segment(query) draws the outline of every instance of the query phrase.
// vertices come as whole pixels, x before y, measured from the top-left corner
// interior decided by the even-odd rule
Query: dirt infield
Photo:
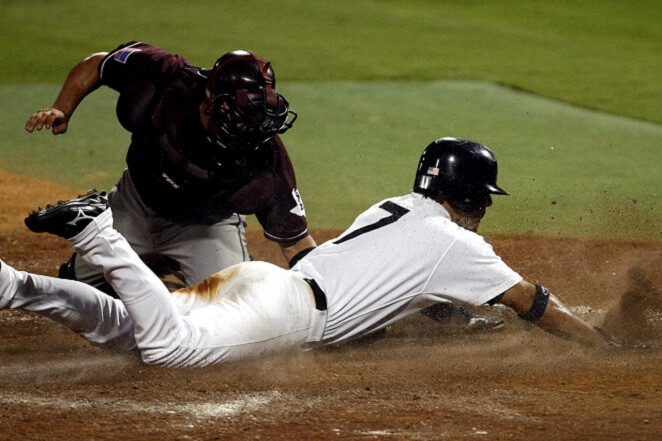
[[[202,369],[170,369],[147,367],[126,356],[110,354],[94,348],[68,330],[41,317],[17,311],[0,311],[0,440],[42,439],[47,440],[204,440],[249,439],[454,440],[459,439],[520,440],[658,440],[662,432],[662,243],[489,237],[491,243],[504,260],[530,280],[543,282],[589,323],[600,324],[634,348],[588,349],[553,337],[517,319],[506,308],[487,308],[481,312],[506,318],[506,327],[490,333],[465,334],[456,329],[443,329],[420,315],[395,325],[381,338],[327,350],[289,353],[267,359]],[[21,220],[34,206],[75,195],[68,189],[0,172],[0,258],[21,269],[52,275],[70,252],[67,242],[54,237],[29,233]],[[276,247],[263,239],[259,231],[249,231],[249,243],[254,257],[283,265]],[[335,233],[316,231],[318,242]]]

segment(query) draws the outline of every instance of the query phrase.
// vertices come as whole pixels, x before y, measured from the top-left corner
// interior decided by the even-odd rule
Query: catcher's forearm
[[[101,61],[106,54],[104,53],[98,53],[89,56],[72,68],[67,77],[52,107],[57,109],[63,112],[68,120],[82,100],[90,93],[99,87],[100,81],[98,68]]]

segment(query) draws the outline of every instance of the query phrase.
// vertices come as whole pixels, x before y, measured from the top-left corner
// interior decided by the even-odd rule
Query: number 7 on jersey
[[[409,210],[390,201],[386,201],[378,207],[392,214],[374,223],[360,228],[333,242],[335,244],[339,244],[354,238],[358,236],[388,225],[395,222],[410,211]]]

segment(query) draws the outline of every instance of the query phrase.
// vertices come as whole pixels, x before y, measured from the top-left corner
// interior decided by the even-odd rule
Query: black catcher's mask
[[[218,59],[209,73],[207,88],[210,95],[210,105],[206,112],[210,118],[208,133],[210,141],[225,149],[231,149],[243,155],[256,150],[275,135],[284,133],[292,126],[297,117],[296,113],[289,109],[289,102],[275,90],[276,81],[274,72],[269,62],[248,51],[236,50],[225,54]]]

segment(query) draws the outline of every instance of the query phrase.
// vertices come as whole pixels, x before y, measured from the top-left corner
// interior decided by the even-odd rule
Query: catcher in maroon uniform
[[[278,243],[286,260],[290,262],[299,253],[317,245],[308,233],[304,205],[297,189],[293,167],[279,135],[288,130],[296,118],[286,99],[275,90],[276,80],[270,62],[248,51],[235,51],[223,54],[210,69],[192,66],[186,59],[155,46],[139,42],[129,42],[108,53],[91,54],[72,69],[52,107],[35,112],[26,124],[26,131],[49,129],[55,134],[65,133],[73,113],[80,102],[102,84],[119,92],[116,111],[120,124],[132,134],[126,160],[128,167],[107,197],[113,211],[116,229],[122,233],[142,258],[149,262],[164,256],[178,264],[186,285],[197,283],[223,268],[250,259],[246,246],[244,215],[255,214],[267,238]],[[103,282],[102,273],[74,257],[61,270],[61,276],[80,280],[100,287]]]

